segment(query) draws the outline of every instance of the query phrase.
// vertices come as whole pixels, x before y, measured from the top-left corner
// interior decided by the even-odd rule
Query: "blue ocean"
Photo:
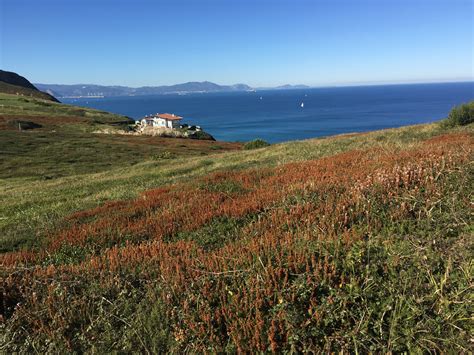
[[[458,83],[416,84],[346,87],[317,88],[292,90],[258,90],[254,92],[210,93],[197,94],[99,98],[61,99],[66,103],[99,109],[121,114],[137,119],[149,114],[159,112],[173,113],[184,117],[183,123],[198,125],[211,134],[218,140],[231,141],[247,141],[257,138],[261,138],[272,143],[354,132],[361,132],[408,125],[432,122],[446,117],[452,107],[474,99],[474,82]]]

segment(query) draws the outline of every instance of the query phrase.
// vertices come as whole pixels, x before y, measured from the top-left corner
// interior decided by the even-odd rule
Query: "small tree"
[[[471,102],[457,106],[456,106],[451,110],[446,119],[441,122],[444,127],[450,127],[461,126],[469,124],[474,122],[474,101]]]

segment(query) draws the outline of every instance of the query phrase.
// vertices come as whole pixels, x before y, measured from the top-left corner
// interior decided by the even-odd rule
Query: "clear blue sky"
[[[473,0],[212,0],[0,0],[0,68],[17,72],[34,82],[67,84],[82,83],[137,86],[171,84],[183,82],[208,80],[223,84],[243,82],[255,86],[270,86],[283,84],[332,85],[363,83],[449,81],[473,80]]]

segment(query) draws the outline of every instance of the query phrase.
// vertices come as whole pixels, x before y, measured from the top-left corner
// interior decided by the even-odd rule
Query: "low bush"
[[[264,140],[260,139],[255,139],[255,140],[245,143],[243,147],[244,149],[248,150],[261,148],[269,146],[270,144]]]
[[[211,135],[203,131],[196,131],[193,133],[189,133],[188,137],[192,139],[207,140],[215,141],[215,138]]]
[[[442,125],[447,128],[451,127],[467,125],[474,122],[474,101],[454,107],[450,112],[447,118],[442,121]]]

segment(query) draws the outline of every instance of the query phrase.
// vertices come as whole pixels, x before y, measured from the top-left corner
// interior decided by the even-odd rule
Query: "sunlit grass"
[[[0,230],[3,237],[0,241],[1,250],[6,250],[24,243],[36,243],[36,234],[48,228],[63,216],[76,210],[93,207],[108,200],[132,198],[144,190],[221,170],[237,170],[255,167],[274,166],[294,161],[303,161],[335,154],[350,150],[372,147],[379,147],[389,150],[399,147],[408,147],[416,145],[420,140],[443,132],[435,125],[422,125],[362,134],[348,135],[279,144],[257,150],[220,153],[212,149],[213,156],[179,156],[174,159],[146,159],[142,152],[137,152],[134,147],[109,145],[109,155],[99,151],[85,156],[78,152],[79,159],[76,164],[61,161],[61,156],[67,153],[61,150],[61,146],[57,146],[56,154],[40,155],[37,160],[31,158],[27,167],[22,167],[21,159],[16,156],[11,160],[4,159],[5,168],[14,164],[20,176],[23,169],[27,170],[25,177],[3,179],[0,189],[0,217]],[[38,179],[34,176],[28,176],[27,172],[32,170],[36,174],[42,170],[46,179]],[[57,175],[53,173],[64,163],[64,170]],[[85,173],[89,170],[107,170],[99,173]],[[72,171],[72,176],[68,176],[68,171]],[[93,138],[83,137],[87,141]],[[143,149],[150,149],[146,144]],[[113,137],[114,141],[121,137]],[[154,152],[149,150],[149,156]]]

